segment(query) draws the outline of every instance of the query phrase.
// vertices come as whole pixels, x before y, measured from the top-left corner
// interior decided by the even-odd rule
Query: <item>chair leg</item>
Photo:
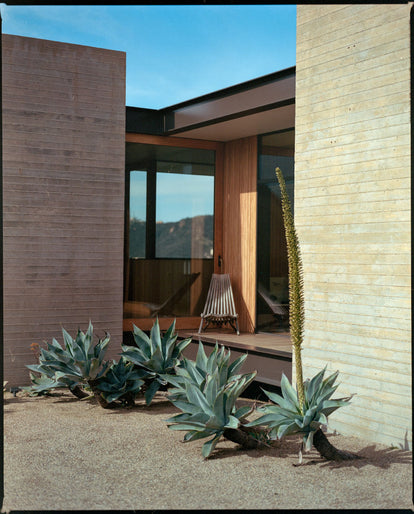
[[[202,316],[201,315],[201,320],[198,332],[200,335],[202,331],[203,321],[204,321]]]
[[[238,321],[237,317],[235,321],[236,325],[236,331],[237,335],[240,335]]]

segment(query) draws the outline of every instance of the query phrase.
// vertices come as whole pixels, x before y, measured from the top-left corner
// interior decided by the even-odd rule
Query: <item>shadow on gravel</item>
[[[377,449],[376,445],[370,445],[355,453],[361,457],[361,459],[349,461],[340,462],[321,460],[321,467],[328,467],[332,469],[350,467],[360,469],[369,465],[383,469],[387,469],[391,467],[392,464],[401,464],[412,465],[412,452],[404,450],[391,448],[383,448]]]

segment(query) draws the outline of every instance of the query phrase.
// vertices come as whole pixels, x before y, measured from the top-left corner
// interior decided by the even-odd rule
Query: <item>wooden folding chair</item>
[[[236,312],[231,284],[229,274],[213,274],[210,284],[204,309],[201,315],[201,321],[198,333],[200,333],[207,328],[211,322],[221,327],[227,323],[229,323],[239,336],[238,315]],[[204,321],[207,324],[203,327]]]

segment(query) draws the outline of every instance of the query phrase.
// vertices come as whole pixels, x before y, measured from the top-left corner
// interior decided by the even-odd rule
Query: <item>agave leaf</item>
[[[315,414],[317,411],[317,406],[314,406],[306,411],[304,416],[303,417],[303,426],[305,426],[309,425],[311,421],[313,421]]]
[[[218,345],[217,341],[214,347],[209,356],[208,356],[204,367],[202,368],[204,372],[209,373],[213,371],[217,366],[218,346]]]
[[[297,405],[299,412],[301,411],[298,398],[297,393],[293,387],[284,373],[282,374],[281,383],[281,388],[283,397],[287,400],[294,405]]]
[[[314,404],[315,405],[321,405],[323,401],[329,400],[329,399],[333,394],[335,392],[339,385],[332,387],[327,387],[321,390],[319,394],[313,398],[311,402],[313,407]]]
[[[106,350],[107,347],[110,341],[110,335],[106,333],[106,337],[102,340],[99,340],[97,344],[95,346],[93,352],[93,356],[98,359],[102,362],[103,361]]]
[[[170,399],[171,403],[175,406],[181,410],[185,412],[196,413],[201,411],[200,407],[198,404],[194,404],[187,401],[188,400],[183,400],[179,399],[179,400]]]
[[[184,358],[182,361],[183,366],[185,366],[185,369],[188,375],[194,384],[196,384],[199,386],[204,382],[205,378],[205,377],[197,368],[194,362],[188,359]],[[179,370],[177,370],[177,373],[179,373]]]
[[[186,347],[192,342],[192,338],[188,338],[177,342],[175,346],[172,358],[177,358],[179,354],[181,354]]]
[[[305,391],[305,395],[308,399],[312,399],[317,392],[319,391],[320,387],[322,384],[323,379],[326,369],[326,365],[325,368],[315,375],[311,380],[304,383]]]
[[[213,405],[217,395],[218,390],[217,379],[217,374],[213,374],[215,375],[207,375],[204,390],[204,394],[208,403],[211,405]]]
[[[225,426],[225,428],[231,428],[236,429],[240,426],[240,422],[238,418],[231,415],[230,415]]]
[[[237,372],[243,365],[248,356],[247,354],[243,354],[234,361],[229,367],[228,372],[229,376],[234,376]]]
[[[155,395],[159,389],[161,385],[157,380],[153,380],[147,389],[144,396],[145,398],[146,405],[150,405]]]
[[[195,413],[197,414],[192,414],[185,412],[183,412],[183,413],[175,415],[176,416],[167,419],[166,422],[180,423],[185,422],[199,422],[204,423],[209,420],[208,416],[201,412]]]
[[[142,365],[143,363],[148,361],[147,360],[151,357],[146,355],[138,348],[132,347],[130,346],[122,345],[122,349],[123,351],[122,356],[131,362],[138,365]]]
[[[227,354],[223,346],[222,349],[219,355],[220,359],[218,365],[220,381],[220,384],[224,384],[227,382],[228,376],[228,365],[230,357],[230,350]]]
[[[304,445],[305,451],[310,451],[312,447],[313,443],[313,437],[315,432],[313,431],[311,431],[306,437],[305,435],[303,439],[304,441]]]
[[[221,416],[216,416],[214,415],[209,417],[207,421],[203,422],[205,423],[205,427],[211,430],[222,430],[226,423],[226,421],[221,414]]]
[[[326,425],[328,424],[328,420],[326,415],[321,411],[320,412],[319,410],[317,419],[311,422],[311,427],[313,422],[314,423],[317,422],[315,423]]]
[[[203,394],[195,385],[191,383],[186,383],[186,392],[189,402],[200,407],[203,411],[211,415],[215,415],[214,414],[211,407]]]
[[[89,374],[87,378],[88,379],[94,379],[98,373],[100,367],[100,363],[101,364],[99,360],[95,358],[94,358],[92,359],[91,359],[89,367]]]
[[[264,424],[268,425],[272,427],[276,426],[287,421],[291,421],[290,417],[288,418],[284,415],[280,413],[279,415],[275,413],[265,414],[254,420],[250,422],[245,425],[247,427],[251,427],[259,425]]]
[[[241,419],[245,418],[254,411],[254,407],[252,406],[246,405],[239,408],[235,411],[234,416],[241,420]]]
[[[208,359],[204,349],[204,347],[201,341],[200,340],[196,357],[196,361],[195,361],[197,368],[201,369],[202,370],[206,370]]]
[[[348,401],[352,398],[350,397],[349,399],[329,400],[324,401],[322,405],[322,409],[320,411],[327,417],[339,408],[346,405],[349,405]]]
[[[41,373],[43,370],[45,368],[41,365],[38,364],[34,365],[26,365],[26,366],[29,370]]]
[[[323,382],[324,386],[332,387],[337,378],[339,374],[339,371],[337,371],[325,379],[324,380]]]
[[[89,356],[89,351],[92,345],[93,337],[93,327],[91,321],[89,321],[89,323],[87,331],[85,335],[84,342],[84,347],[85,357]]]
[[[149,359],[151,356],[151,342],[149,337],[143,331],[133,324],[133,334],[134,340],[137,345],[137,347],[141,350],[145,356],[145,359]]]
[[[226,403],[226,408],[228,413],[230,413],[234,406],[237,399],[241,394],[254,379],[256,376],[257,372],[255,371],[251,373],[243,375],[242,378],[234,382],[228,389],[228,400]]]
[[[173,334],[175,330],[176,320],[174,320],[163,336],[161,340],[161,344],[163,356],[164,356],[164,360],[171,358],[172,350],[172,349],[177,338],[177,336],[173,336]]]
[[[142,363],[143,366],[156,373],[164,373],[168,371],[168,368],[165,368],[164,363],[164,358],[163,358],[161,346],[156,346],[152,354],[151,358],[147,361]]]
[[[58,341],[54,338],[52,338],[52,343],[47,343],[48,346],[51,346],[62,351],[64,351],[62,347]]]
[[[277,438],[279,439],[283,437],[284,436],[290,435],[301,431],[297,424],[294,422],[290,422],[292,423],[286,424],[288,423],[279,425],[277,433]]]
[[[202,454],[204,458],[208,458],[211,454],[218,442],[222,434],[222,432],[220,432],[212,439],[204,444],[202,448]]]
[[[183,376],[179,376],[178,374],[178,370],[177,368],[177,373],[176,375],[170,374],[159,374],[159,377],[163,380],[174,386],[178,389],[184,389],[184,380]],[[172,388],[168,391],[172,393]]]
[[[200,432],[206,430],[206,424],[201,422],[182,422],[184,423],[180,423],[169,425],[167,426],[172,430],[178,431],[187,430],[194,430]]]
[[[297,412],[299,407],[297,400],[293,403],[288,399],[284,398],[276,393],[267,391],[263,389],[262,389],[271,401],[280,406],[284,408],[293,412]]]
[[[154,354],[157,348],[161,349],[161,337],[159,324],[158,317],[157,317],[151,329],[150,335],[151,353]]]
[[[184,442],[194,441],[195,440],[207,437],[208,437],[213,434],[210,430],[206,430],[204,431],[190,431],[185,434],[184,438]]]
[[[62,332],[65,345],[65,349],[73,356],[73,350],[74,342],[72,338],[68,332],[62,327]]]

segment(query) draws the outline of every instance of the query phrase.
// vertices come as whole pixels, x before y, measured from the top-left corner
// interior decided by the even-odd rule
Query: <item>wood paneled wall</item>
[[[257,138],[255,136],[225,143],[224,147],[223,168],[223,213],[222,230],[223,260],[222,271],[230,275],[236,306],[239,316],[240,331],[249,332],[254,332],[256,316],[256,228],[257,206]]]
[[[25,365],[36,362],[29,346],[55,337],[62,343],[61,326],[74,335],[79,327],[86,330],[89,320],[94,324],[95,332],[102,337],[107,329],[112,337],[110,356],[119,352],[122,335],[124,181],[125,137],[125,53],[9,35],[3,35],[3,108],[4,286],[4,378],[12,385],[24,385],[30,382],[29,373]]]
[[[410,10],[412,5],[355,5],[298,5],[297,24],[295,184],[295,219],[303,255],[306,316],[303,355],[304,374],[309,378],[327,364],[329,372],[340,370],[338,396],[357,393],[351,405],[334,413],[330,419],[331,428],[345,434],[360,436],[370,441],[405,447],[411,444],[411,380],[411,172],[410,65]]]

